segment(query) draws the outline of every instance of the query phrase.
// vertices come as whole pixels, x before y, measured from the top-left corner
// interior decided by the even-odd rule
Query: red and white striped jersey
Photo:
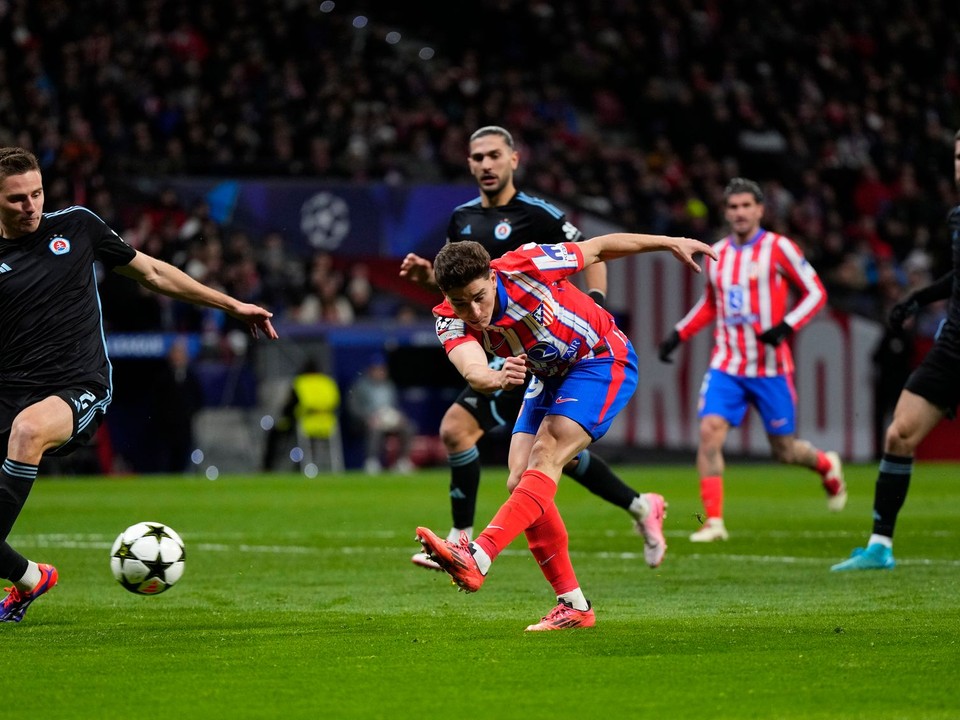
[[[826,302],[826,292],[816,272],[793,241],[784,236],[761,229],[750,241],[741,246],[728,236],[714,245],[719,257],[717,261],[705,257],[706,284],[703,296],[675,327],[681,339],[688,340],[715,319],[715,343],[709,367],[731,374],[749,377],[767,377],[792,373],[795,367],[788,341],[774,348],[758,340],[757,335],[785,320],[794,330],[798,330],[813,318]],[[798,294],[797,302],[788,313],[787,303],[791,285]]]
[[[437,335],[447,352],[464,342],[479,342],[488,353],[501,357],[517,356],[526,353],[528,366],[532,373],[540,377],[562,376],[574,363],[602,352],[625,352],[627,342],[603,343],[608,335],[620,336],[611,315],[565,278],[584,268],[583,254],[576,243],[541,245],[530,243],[491,262],[497,278],[497,305],[499,313],[494,316],[490,327],[482,331],[471,328],[459,318],[446,300],[434,308]]]

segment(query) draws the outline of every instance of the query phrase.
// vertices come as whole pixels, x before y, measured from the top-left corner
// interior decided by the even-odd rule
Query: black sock
[[[567,474],[591,492],[612,504],[622,508],[628,510],[633,500],[640,494],[622,481],[600,457],[592,454],[587,449],[580,453],[577,466]]]
[[[912,471],[913,458],[884,453],[881,459],[878,477],[875,488],[873,533],[892,538],[898,514],[904,503],[909,487]]]
[[[28,567],[28,560],[15,551],[8,543],[2,542],[0,545],[0,577],[14,582],[20,580],[26,572]]]
[[[475,446],[470,449],[448,456],[451,471],[450,486],[450,492],[453,527],[462,529],[473,526],[481,471],[481,467],[478,448]]]
[[[37,466],[6,459],[0,468],[0,577],[18,581],[27,570],[27,561],[5,542],[29,494],[37,474]]]

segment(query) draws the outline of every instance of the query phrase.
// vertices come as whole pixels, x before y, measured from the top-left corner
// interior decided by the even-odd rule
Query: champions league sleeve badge
[[[55,255],[63,255],[69,253],[71,249],[71,245],[69,240],[61,236],[56,236],[51,239],[48,248]]]

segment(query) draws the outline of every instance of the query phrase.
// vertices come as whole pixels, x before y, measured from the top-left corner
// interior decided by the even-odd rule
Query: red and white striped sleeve
[[[798,303],[785,315],[784,319],[794,330],[798,330],[812,319],[824,306],[827,298],[825,289],[815,269],[809,264],[796,244],[786,237],[778,236],[774,259],[778,272],[786,278],[799,294]]]
[[[717,316],[717,307],[714,287],[708,279],[703,293],[697,302],[679,322],[675,325],[675,329],[682,341],[686,341],[693,337],[705,327],[713,323]]]

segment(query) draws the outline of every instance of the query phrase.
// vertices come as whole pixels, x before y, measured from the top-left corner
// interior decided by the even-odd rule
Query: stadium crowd
[[[767,197],[767,227],[794,237],[823,276],[833,306],[878,319],[906,288],[923,283],[947,263],[943,213],[954,203],[946,152],[960,121],[960,18],[949,0],[862,3],[851,0],[800,0],[783,7],[748,0],[608,1],[475,0],[468,15],[455,3],[425,2],[417,6],[379,4],[369,17],[348,2],[288,0],[150,0],[140,3],[6,0],[0,4],[0,145],[23,145],[38,154],[46,177],[49,208],[86,203],[132,243],[243,299],[265,303],[286,320],[348,322],[372,309],[367,270],[328,256],[292,257],[279,234],[253,238],[242,228],[219,226],[202,203],[188,209],[169,191],[139,194],[143,178],[180,174],[295,176],[396,183],[465,180],[463,149],[472,129],[491,122],[509,127],[521,143],[524,187],[631,228],[710,239],[719,233],[722,186],[734,174],[762,180]],[[178,329],[203,329],[212,319],[193,309],[172,309],[161,300],[132,297],[108,321],[116,330],[149,324]]]

